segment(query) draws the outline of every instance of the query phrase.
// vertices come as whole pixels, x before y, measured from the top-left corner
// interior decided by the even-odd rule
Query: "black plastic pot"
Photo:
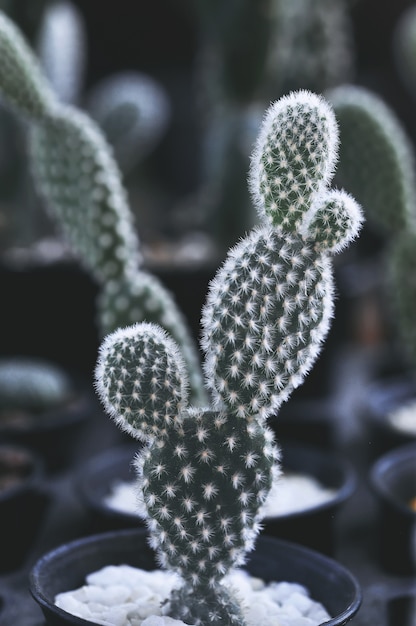
[[[399,376],[382,377],[368,386],[365,393],[365,401],[362,407],[362,415],[368,443],[367,451],[369,459],[374,460],[391,450],[408,443],[416,442],[416,434],[411,432],[396,428],[389,418],[389,414],[401,406],[413,401],[416,405],[416,381],[412,376],[403,374]]]
[[[0,422],[0,441],[12,441],[17,444],[29,447],[37,452],[42,457],[46,472],[57,472],[67,468],[73,457],[74,451],[81,436],[96,405],[96,400],[92,386],[88,388],[86,383],[74,381],[75,392],[73,398],[64,404],[50,409],[28,421],[15,424],[8,422],[4,423]]]
[[[130,443],[107,449],[92,458],[79,468],[74,478],[74,488],[89,515],[90,521],[90,531],[93,533],[126,528],[136,528],[143,525],[140,518],[136,515],[110,507],[105,501],[106,497],[110,495],[113,484],[117,481],[134,481],[136,477],[133,461],[135,455],[139,450],[140,443]]]
[[[416,511],[411,508],[410,500],[416,497],[416,442],[403,446],[401,446],[380,457],[373,465],[370,472],[370,484],[377,500],[379,510],[377,519],[378,531],[378,552],[381,566],[388,572],[399,575],[414,575],[416,571]]]
[[[42,488],[42,479],[44,475],[44,470],[42,459],[31,450],[12,443],[0,443],[0,479],[1,483],[0,496],[0,574],[9,573],[17,569],[22,565],[35,542],[46,512],[49,501],[49,496]]]
[[[48,626],[65,626],[72,624],[91,626],[91,622],[75,617],[55,606],[54,602],[55,594],[82,586],[88,574],[110,564],[126,564],[148,570],[156,568],[154,554],[147,542],[147,532],[143,529],[126,529],[86,537],[58,547],[40,558],[31,571],[30,576],[30,591],[43,612]],[[267,581],[275,580],[279,581],[296,582],[306,587],[314,599],[322,603],[333,617],[324,624],[328,626],[340,626],[349,622],[359,609],[362,600],[360,587],[354,575],[336,561],[298,545],[268,537],[259,537],[255,549],[251,554],[247,567],[250,573]]]
[[[282,470],[310,477],[317,480],[324,488],[334,490],[334,495],[327,501],[305,509],[273,517],[265,518],[263,525],[263,532],[276,537],[301,544],[319,551],[330,556],[334,555],[336,539],[336,523],[337,515],[345,502],[352,496],[356,488],[357,480],[355,471],[348,461],[338,455],[316,447],[304,445],[292,442],[286,442],[281,444],[282,452]]]

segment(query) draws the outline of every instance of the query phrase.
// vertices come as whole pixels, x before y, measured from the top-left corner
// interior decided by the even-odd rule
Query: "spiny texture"
[[[97,281],[105,294],[98,302],[98,324],[102,335],[128,323],[150,319],[157,321],[163,326],[165,320],[169,320],[169,330],[180,344],[192,375],[191,382],[195,402],[202,403],[205,396],[200,368],[198,351],[187,324],[174,299],[154,276],[149,277],[141,265],[140,243],[119,170],[109,146],[100,129],[91,118],[74,107],[60,102],[53,94],[31,50],[13,23],[0,11],[0,51],[4,53],[0,61],[0,89],[5,101],[12,109],[25,115],[30,123],[30,154],[36,184],[55,220],[80,260]]]
[[[336,156],[337,130],[333,113],[323,98],[304,90],[283,98],[268,109],[253,155],[250,186],[262,223],[233,248],[211,284],[202,316],[205,381],[211,392],[212,405],[205,408],[189,406],[187,373],[177,346],[157,324],[136,324],[109,334],[101,346],[96,369],[96,389],[108,414],[125,430],[146,443],[136,459],[136,466],[146,508],[149,533],[161,565],[179,573],[184,584],[169,597],[169,615],[199,626],[245,626],[238,599],[221,582],[230,568],[243,565],[260,529],[261,508],[271,488],[273,476],[278,475],[278,451],[264,418],[279,407],[312,366],[327,330],[332,309],[333,286],[328,253],[337,252],[357,234],[362,220],[359,207],[347,193],[329,189],[328,185]]]
[[[393,297],[392,318],[412,362],[416,364],[416,336],[414,320],[416,297],[415,271],[416,263],[416,194],[415,157],[412,143],[396,114],[378,95],[362,87],[344,86],[329,92],[328,97],[332,103],[340,125],[341,141],[340,161],[338,171],[340,180],[361,202],[372,224],[380,229],[386,240],[386,256],[388,271],[386,276],[387,286]]]
[[[211,285],[202,318],[203,332],[202,343],[207,355],[205,363],[206,380],[219,408],[225,402],[229,410],[242,418],[257,412],[264,417],[278,409],[280,405],[301,382],[314,363],[327,333],[333,310],[333,283],[329,253],[337,252],[358,233],[361,223],[361,212],[354,200],[346,192],[331,190],[328,186],[335,162],[338,136],[333,112],[324,100],[308,91],[300,91],[280,99],[267,111],[252,159],[250,178],[252,195],[263,223],[232,250]]]

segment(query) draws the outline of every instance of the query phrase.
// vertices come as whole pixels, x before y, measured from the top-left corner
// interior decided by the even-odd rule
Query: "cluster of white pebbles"
[[[108,566],[89,575],[84,586],[78,589],[61,593],[55,599],[56,605],[67,612],[102,626],[188,626],[183,622],[164,615],[168,610],[168,606],[164,603],[171,590],[178,581],[177,577],[173,573],[158,569],[149,571],[139,569],[126,565]],[[236,597],[243,598],[242,604],[244,616],[249,626],[317,626],[329,620],[330,616],[322,604],[313,600],[304,587],[296,583],[282,582],[271,582],[267,584],[260,579],[250,576],[245,570],[235,570],[224,579],[224,584],[236,590]]]
[[[392,426],[398,430],[411,435],[416,435],[416,400],[407,404],[405,404],[396,409],[387,416]]]

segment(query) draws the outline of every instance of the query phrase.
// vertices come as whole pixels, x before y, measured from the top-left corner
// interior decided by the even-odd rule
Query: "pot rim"
[[[72,615],[56,606],[47,596],[43,590],[43,583],[45,570],[52,561],[61,559],[65,554],[73,550],[81,549],[85,546],[109,542],[115,537],[136,540],[140,538],[148,543],[148,532],[146,528],[133,528],[106,532],[82,537],[68,542],[54,548],[40,557],[29,572],[29,590],[33,598],[40,606],[45,615],[52,614],[63,619],[72,619],[71,623],[88,626],[93,622]],[[327,572],[335,568],[349,584],[351,598],[343,611],[325,622],[320,626],[339,626],[348,622],[358,611],[362,603],[362,590],[357,578],[345,566],[331,558],[314,550],[292,542],[271,537],[259,535],[255,543],[268,557],[272,550],[277,548],[289,550],[294,558],[310,559],[317,564],[318,568],[321,572]],[[249,555],[245,567],[250,570],[250,556],[255,553],[256,547]]]
[[[416,442],[412,442],[400,446],[386,453],[376,460],[370,469],[369,477],[371,486],[374,492],[381,498],[389,503],[390,505],[410,519],[416,521],[416,511],[414,511],[400,500],[392,495],[391,491],[386,485],[385,477],[387,472],[392,468],[396,467],[398,463],[403,464],[416,460]],[[415,487],[416,485],[416,475],[415,477]]]

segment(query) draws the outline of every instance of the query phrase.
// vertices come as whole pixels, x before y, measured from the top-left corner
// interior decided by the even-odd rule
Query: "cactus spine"
[[[122,429],[145,442],[142,453],[137,456],[136,467],[147,510],[147,522],[152,544],[162,566],[180,573],[183,583],[169,599],[169,615],[195,625],[245,625],[238,598],[220,582],[230,568],[244,564],[246,553],[254,547],[261,521],[259,510],[270,489],[274,473],[279,472],[278,452],[265,418],[278,409],[311,368],[327,332],[332,311],[333,285],[329,255],[338,251],[358,233],[361,222],[361,210],[349,194],[328,188],[337,154],[337,129],[334,114],[323,98],[305,90],[287,95],[268,108],[251,162],[250,189],[262,223],[233,248],[210,285],[202,316],[202,344],[207,385],[211,393],[211,405],[203,409],[189,405],[187,373],[176,344],[157,324],[138,324],[111,332],[102,343],[96,367],[96,388],[106,411]]]
[[[196,402],[201,403],[205,397],[199,363],[199,355],[184,318],[171,295],[156,278],[143,269],[139,240],[119,170],[106,139],[91,118],[74,107],[59,102],[42,72],[37,60],[18,29],[4,14],[0,13],[0,90],[7,104],[29,122],[31,163],[38,188],[54,218],[76,254],[101,287],[97,305],[100,331],[102,336],[116,328],[144,320],[158,322],[177,340],[183,351],[189,370],[191,389]]]

